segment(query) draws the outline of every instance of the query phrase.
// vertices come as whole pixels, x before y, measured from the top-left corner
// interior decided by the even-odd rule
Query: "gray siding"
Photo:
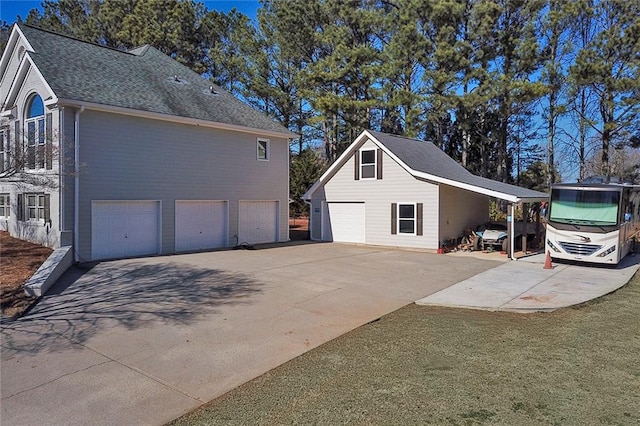
[[[71,243],[73,238],[74,222],[74,199],[75,177],[75,153],[74,149],[75,145],[74,136],[75,109],[64,107],[60,112],[60,159],[59,168],[62,182],[61,205],[61,231],[65,233],[68,239],[67,244]],[[80,176],[84,172],[84,168],[81,168]]]
[[[322,201],[364,201],[366,206],[365,211],[366,228],[365,240],[366,244],[432,249],[438,248],[438,232],[439,218],[438,199],[439,189],[438,185],[417,180],[386,154],[383,157],[383,180],[354,180],[354,160],[352,155],[327,183],[313,194],[312,219],[312,237],[320,240],[321,214],[315,210],[319,209]],[[423,236],[391,235],[391,203],[423,203]],[[373,142],[367,140],[360,148],[378,148]]]
[[[270,137],[270,161],[258,161],[256,157],[256,135],[227,131],[108,113],[85,110],[80,117],[80,156],[84,167],[80,179],[80,233],[79,252],[84,261],[91,259],[91,200],[161,200],[162,253],[174,253],[175,200],[223,200],[229,202],[229,243],[235,244],[238,226],[238,200],[279,200],[279,242],[288,240],[288,140]]]

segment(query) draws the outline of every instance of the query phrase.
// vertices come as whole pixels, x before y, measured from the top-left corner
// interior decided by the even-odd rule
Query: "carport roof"
[[[477,176],[471,173],[441,150],[434,143],[373,131],[367,130],[362,133],[302,198],[310,199],[311,194],[322,184],[327,181],[366,140],[370,140],[380,147],[392,158],[416,178],[444,184],[516,203],[546,201],[549,194]]]

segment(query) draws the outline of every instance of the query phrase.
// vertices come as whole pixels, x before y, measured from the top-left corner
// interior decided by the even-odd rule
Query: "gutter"
[[[80,116],[84,111],[85,107],[82,105],[74,114],[74,232],[74,260],[77,264],[79,261],[79,198],[80,170],[80,156],[79,145],[80,139],[79,135],[80,123]]]
[[[56,103],[72,107],[86,108],[91,110],[137,117],[197,126],[225,130],[237,131],[267,137],[271,137],[291,139],[299,137],[299,135],[289,131],[263,130],[244,126],[211,121],[200,119],[184,117],[162,113],[146,111],[135,109],[83,101],[75,101],[70,99],[58,98]]]

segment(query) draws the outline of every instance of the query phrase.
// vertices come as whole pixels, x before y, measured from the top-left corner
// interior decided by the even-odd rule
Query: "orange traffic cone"
[[[550,253],[551,252],[547,251],[546,259],[545,260],[544,269],[553,269]]]

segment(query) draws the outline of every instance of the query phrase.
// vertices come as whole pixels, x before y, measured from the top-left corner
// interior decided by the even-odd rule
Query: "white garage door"
[[[159,202],[155,201],[93,201],[92,206],[92,260],[127,257],[132,257],[159,253]]]
[[[322,231],[322,240],[327,241],[356,243],[365,243],[365,203],[343,202],[325,202],[323,206]]]
[[[222,247],[226,246],[227,226],[226,216],[227,216],[226,202],[222,201],[176,201],[176,209],[175,213],[176,229],[175,239],[176,251],[191,251]]]
[[[246,243],[251,244],[268,243],[277,241],[278,223],[278,201],[239,201],[239,208],[238,239],[238,244]]]

